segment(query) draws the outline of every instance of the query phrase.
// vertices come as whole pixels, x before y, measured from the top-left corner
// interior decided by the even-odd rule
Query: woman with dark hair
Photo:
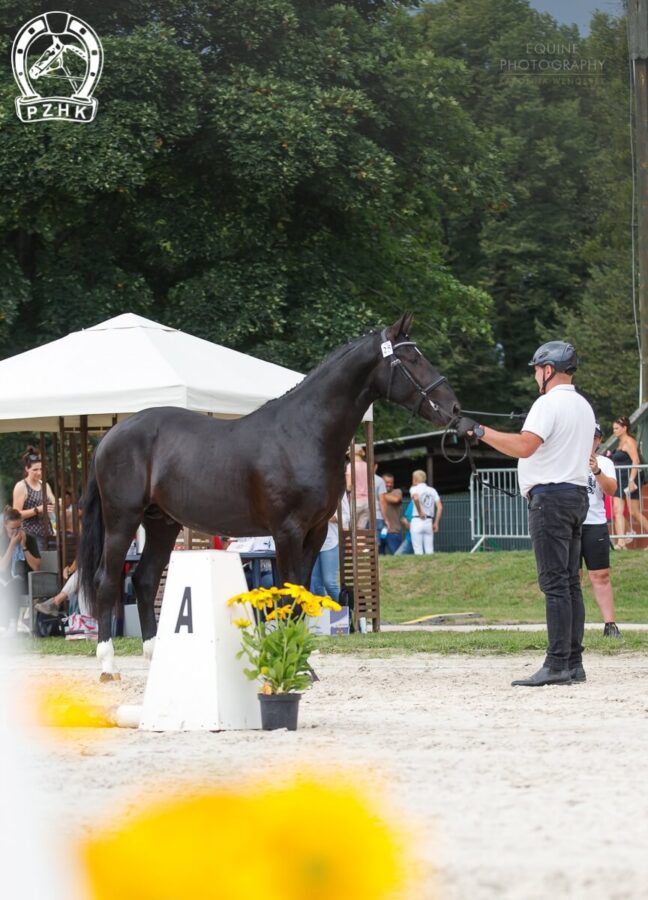
[[[618,441],[615,451],[608,451],[608,455],[615,465],[618,485],[618,490],[613,499],[614,533],[618,539],[612,544],[615,550],[624,549],[631,540],[619,537],[626,532],[624,517],[624,497],[627,501],[630,520],[630,528],[644,534],[648,534],[648,522],[641,510],[641,499],[638,468],[641,464],[636,440],[630,432],[630,419],[626,416],[618,416],[613,423],[613,432]]]
[[[50,530],[47,516],[43,515],[44,509],[44,501],[42,479],[42,463],[40,455],[33,447],[29,446],[22,458],[24,478],[15,485],[13,493],[13,507],[20,512],[25,532],[35,538],[40,550],[46,550],[48,537]],[[48,512],[54,513],[55,507],[55,500],[51,489],[46,484],[47,506]]]

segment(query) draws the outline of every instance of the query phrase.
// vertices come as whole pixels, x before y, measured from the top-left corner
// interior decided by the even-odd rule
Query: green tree
[[[524,406],[532,399],[534,388],[528,377],[527,363],[536,345],[548,335],[560,337],[561,315],[577,308],[591,278],[590,267],[596,258],[595,246],[611,239],[605,236],[610,227],[619,241],[618,216],[628,200],[615,191],[616,208],[607,201],[607,190],[624,170],[609,154],[610,141],[617,145],[627,126],[627,83],[623,84],[621,36],[624,26],[621,20],[599,15],[593,19],[591,38],[583,42],[574,28],[560,26],[548,15],[537,13],[526,0],[443,0],[427,5],[417,21],[440,56],[460,58],[466,66],[470,87],[460,102],[480,130],[487,135],[501,163],[508,196],[477,214],[453,216],[446,231],[449,256],[456,277],[485,289],[493,297],[496,349],[476,360],[483,375],[477,401],[492,404],[496,396],[501,407]],[[603,59],[605,75],[585,80],[524,71],[525,64],[555,59],[574,63],[582,59]],[[609,218],[601,220],[601,208],[608,209]],[[598,165],[607,153],[606,164],[601,171]],[[601,109],[607,121],[602,128]]]
[[[2,287],[0,291],[0,351],[4,356],[129,309],[216,341],[305,371],[333,346],[409,308],[415,311],[423,347],[460,386],[471,344],[489,345],[489,296],[478,284],[465,284],[448,263],[444,226],[452,209],[481,210],[502,194],[497,157],[456,97],[465,90],[466,67],[435,54],[403,2],[312,3],[307,0],[198,0],[190,5],[176,0],[72,4],[72,9],[91,23],[105,43],[104,73],[97,92],[100,112],[92,126],[23,125],[13,111],[15,88],[8,64],[10,43],[19,25],[42,8],[38,4],[0,0],[0,27],[3,67],[0,71],[0,183],[12,186],[0,196]]]

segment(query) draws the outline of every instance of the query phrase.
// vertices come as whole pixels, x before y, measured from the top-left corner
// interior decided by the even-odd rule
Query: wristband
[[[599,467],[597,471],[593,471],[593,473],[595,476],[599,476],[601,474],[601,470]]]

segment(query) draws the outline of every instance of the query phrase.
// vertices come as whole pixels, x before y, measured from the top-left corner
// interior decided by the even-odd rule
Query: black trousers
[[[589,508],[586,487],[569,490],[535,494],[529,505],[529,530],[536,559],[539,586],[545,595],[548,644],[545,666],[555,669],[571,668],[582,663],[585,611],[579,576],[582,524]]]

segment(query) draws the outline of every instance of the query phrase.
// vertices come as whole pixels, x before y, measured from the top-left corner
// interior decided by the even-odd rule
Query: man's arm
[[[517,458],[527,458],[534,454],[543,442],[539,436],[529,431],[523,431],[519,433],[511,433],[501,432],[484,425],[484,434],[481,440],[503,453],[509,456]]]
[[[441,518],[443,510],[443,502],[439,499],[436,503],[435,519],[433,526],[433,530],[435,533],[438,531]]]

